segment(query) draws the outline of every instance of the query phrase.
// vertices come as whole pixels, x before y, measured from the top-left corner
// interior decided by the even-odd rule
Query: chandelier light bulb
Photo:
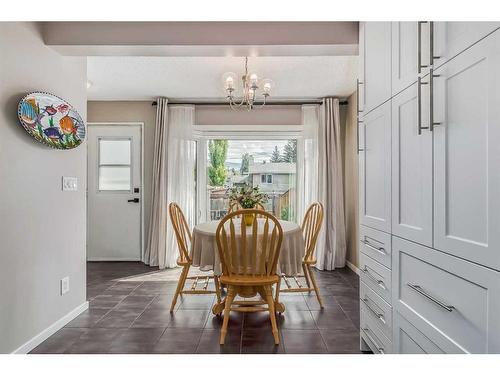
[[[241,76],[242,80],[239,80],[237,74],[230,72],[225,73],[222,77],[222,82],[225,92],[227,100],[231,109],[245,108],[250,111],[255,108],[260,108],[266,105],[266,100],[270,95],[271,90],[274,88],[274,84],[272,80],[268,79],[260,80],[256,73],[249,73],[248,64],[248,59],[246,56],[245,60],[244,71]],[[263,102],[257,107],[254,105],[260,101]]]

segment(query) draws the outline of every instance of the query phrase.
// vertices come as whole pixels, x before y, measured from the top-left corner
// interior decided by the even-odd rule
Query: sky
[[[282,154],[282,152],[287,140],[268,140],[270,141],[262,140],[257,141],[241,140],[229,140],[228,147],[228,154],[226,164],[231,167],[241,166],[241,156],[246,152],[253,156],[256,163],[262,163],[264,160],[269,161],[276,145]]]

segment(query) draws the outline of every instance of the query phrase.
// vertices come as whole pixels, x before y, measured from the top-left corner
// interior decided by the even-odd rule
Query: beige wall
[[[358,267],[358,209],[358,165],[357,142],[357,131],[356,96],[354,92],[348,99],[349,104],[346,109],[345,117],[344,160],[345,211],[346,223],[347,255],[347,260],[355,266]]]
[[[232,110],[226,105],[220,106],[196,106],[195,121],[196,125],[300,125],[302,121],[301,105],[291,105],[277,106],[279,105],[268,106],[251,111],[241,110]]]
[[[152,105],[152,101],[89,101],[87,104],[87,114],[88,122],[108,122],[112,123],[129,122],[144,122],[144,187],[144,230],[146,239],[148,235],[151,207],[151,188],[153,161],[154,140],[155,126],[156,107]]]
[[[62,57],[43,44],[39,26],[33,23],[0,23],[0,144],[0,313],[0,353],[7,353],[18,349],[46,329],[72,311],[84,305],[86,298],[86,205],[85,200],[86,172],[86,145],[82,144],[74,150],[53,150],[35,141],[22,128],[17,117],[17,106],[20,99],[28,92],[37,90],[50,92],[64,98],[74,106],[85,121],[86,115],[86,59],[79,57]],[[73,176],[78,178],[78,191],[62,192],[62,176]],[[70,290],[65,296],[60,296],[60,280],[67,275],[70,279]]]

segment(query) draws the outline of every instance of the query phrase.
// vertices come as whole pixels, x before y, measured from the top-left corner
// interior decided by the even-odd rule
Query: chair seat
[[[264,276],[254,276],[256,277],[248,276],[226,276],[224,275],[220,277],[220,282],[227,285],[251,286],[260,285],[271,285],[279,282],[280,278],[278,275]]]

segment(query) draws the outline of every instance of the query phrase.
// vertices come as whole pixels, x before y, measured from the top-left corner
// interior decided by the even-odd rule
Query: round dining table
[[[211,221],[196,225],[193,230],[193,237],[191,245],[192,266],[199,267],[201,271],[208,271],[213,270],[215,275],[221,275],[222,271],[216,240],[216,231],[219,221]],[[278,264],[278,274],[284,274],[287,276],[297,276],[302,270],[302,260],[304,256],[305,248],[304,240],[300,226],[294,222],[279,220],[283,231],[283,237]],[[240,233],[239,222],[238,220],[235,224],[235,230],[237,234]],[[262,235],[263,225],[259,225],[259,231],[258,236]]]
[[[222,274],[222,269],[216,241],[216,231],[219,221],[211,221],[196,225],[193,230],[193,235],[191,245],[192,266],[198,267],[202,271],[209,271],[213,270],[214,274],[218,276]],[[287,276],[295,276],[301,273],[302,269],[302,261],[305,251],[305,244],[301,229],[299,225],[294,222],[279,220],[283,231],[283,238],[278,263],[278,274],[283,274]],[[222,312],[224,303],[214,305],[212,311],[216,314]],[[283,312],[285,308],[283,304],[277,302],[275,306],[277,312]],[[235,223],[236,227],[234,232],[240,233],[239,223]],[[262,235],[262,225],[259,225],[259,233],[256,235]]]

